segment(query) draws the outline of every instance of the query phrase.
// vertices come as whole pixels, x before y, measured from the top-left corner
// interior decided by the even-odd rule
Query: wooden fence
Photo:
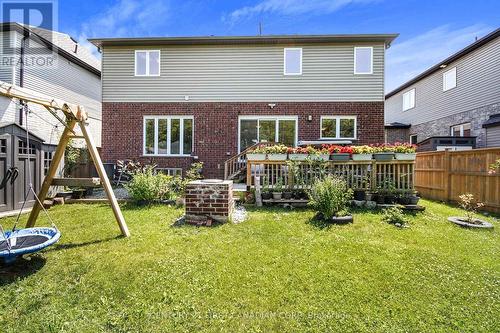
[[[309,188],[314,181],[326,175],[331,174],[341,177],[347,181],[349,187],[353,189],[359,189],[375,191],[382,189],[391,189],[397,191],[404,191],[413,190],[414,186],[414,161],[398,161],[396,160],[384,162],[374,161],[352,161],[340,162],[328,161],[316,163],[307,162],[293,163],[285,161],[248,161],[247,170],[247,186],[253,187],[255,177],[259,177],[261,186],[272,188],[279,182],[284,188]]]
[[[494,212],[500,213],[500,172],[493,174],[488,173],[490,165],[500,158],[500,148],[489,148],[485,149],[478,149],[463,151],[453,151],[427,152],[417,153],[417,157],[415,167],[415,187],[420,193],[422,197],[438,200],[454,202],[459,200],[459,195],[466,193],[472,193],[477,200],[485,203],[485,209]]]

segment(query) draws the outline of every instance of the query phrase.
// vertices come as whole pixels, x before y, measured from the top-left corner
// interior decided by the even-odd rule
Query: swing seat
[[[0,256],[6,264],[12,263],[19,256],[32,253],[37,252],[57,242],[62,234],[55,228],[43,227],[36,227],[34,228],[29,228],[12,231],[6,231],[4,235],[0,234]]]

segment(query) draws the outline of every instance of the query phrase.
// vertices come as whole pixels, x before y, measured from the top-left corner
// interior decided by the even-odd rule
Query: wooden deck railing
[[[224,179],[229,180],[227,179],[232,179],[242,171],[246,168],[247,165],[246,154],[252,150],[256,147],[260,145],[272,145],[276,143],[270,142],[260,142],[262,143],[257,143],[247,148],[238,154],[233,156],[224,162]]]
[[[272,188],[280,181],[285,188],[309,188],[315,180],[329,174],[339,176],[347,181],[349,188],[375,191],[380,189],[387,190],[404,191],[413,190],[414,186],[414,161],[400,161],[396,160],[384,162],[372,160],[373,161],[349,161],[345,162],[327,161],[319,163],[305,161],[292,163],[285,161],[247,161],[247,177],[246,184],[250,187],[254,186],[255,177],[259,177],[261,186]]]

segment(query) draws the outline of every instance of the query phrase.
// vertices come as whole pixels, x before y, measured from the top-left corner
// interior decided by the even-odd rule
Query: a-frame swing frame
[[[88,127],[88,115],[82,106],[47,96],[26,88],[20,87],[0,81],[0,95],[12,98],[16,98],[25,103],[31,103],[43,106],[46,110],[65,126],[47,173],[45,177],[38,195],[41,203],[46,199],[50,186],[53,185],[57,170],[64,155],[65,149],[70,139],[75,138],[80,138],[85,140],[89,152],[107,196],[122,235],[126,237],[130,236],[128,228],[111,186],[111,184],[107,176],[100,156]],[[34,227],[39,214],[42,208],[39,202],[36,200],[30,213],[26,227]],[[81,137],[75,134],[75,128],[77,124],[80,128],[82,133]],[[64,114],[65,120],[58,116],[57,111],[61,111]]]

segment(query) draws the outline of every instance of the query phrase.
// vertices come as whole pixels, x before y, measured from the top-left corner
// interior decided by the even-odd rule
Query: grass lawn
[[[446,221],[447,216],[462,215],[459,209],[428,201],[422,201],[428,211],[410,218],[410,228],[400,229],[381,222],[379,213],[358,212],[352,225],[324,227],[310,222],[314,214],[311,210],[251,209],[248,222],[211,228],[171,227],[173,220],[182,214],[182,209],[161,206],[148,208],[124,207],[124,213],[132,234],[130,238],[117,237],[119,230],[108,207],[99,205],[70,205],[55,207],[50,212],[62,233],[60,242],[28,261],[23,260],[11,267],[0,267],[0,332],[199,332],[325,332],[329,331],[354,332],[447,332],[454,331],[487,332],[500,331],[500,241],[498,220],[486,218],[496,226],[494,231],[462,229]],[[0,222],[4,227],[12,227],[11,218]]]

